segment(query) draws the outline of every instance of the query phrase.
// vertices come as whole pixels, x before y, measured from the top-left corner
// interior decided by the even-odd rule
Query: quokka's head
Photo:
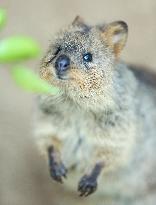
[[[111,94],[109,88],[112,83],[112,76],[114,69],[114,64],[118,58],[126,42],[127,38],[128,28],[126,23],[122,21],[118,21],[108,24],[94,26],[90,26],[84,23],[84,22],[80,17],[76,17],[72,24],[66,28],[61,30],[56,36],[51,44],[47,53],[43,59],[40,70],[40,74],[41,78],[45,79],[54,85],[58,87],[69,97],[79,104],[89,106],[101,104],[101,100],[109,100],[105,99]]]

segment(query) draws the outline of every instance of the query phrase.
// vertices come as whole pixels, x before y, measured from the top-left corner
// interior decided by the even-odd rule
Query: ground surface
[[[8,24],[5,30],[0,33],[0,38],[13,34],[23,34],[30,35],[38,39],[44,49],[46,48],[54,32],[58,30],[61,26],[69,23],[78,14],[82,15],[87,21],[94,24],[98,22],[118,20],[125,20],[129,26],[129,38],[127,46],[123,54],[122,58],[128,62],[137,63],[148,66],[152,68],[156,68],[156,22],[156,0],[141,0],[135,1],[127,0],[108,0],[110,1],[102,0],[80,0],[76,1],[72,0],[64,1],[66,0],[42,0],[1,0],[0,5],[4,6],[8,11],[9,16],[8,20]],[[49,205],[54,204],[54,195],[53,184],[51,183],[45,163],[39,156],[35,146],[33,143],[33,138],[31,132],[31,125],[33,105],[34,100],[32,95],[24,92],[17,88],[15,86],[8,75],[8,71],[1,66],[0,73],[0,205],[42,205],[44,204]],[[29,65],[33,67],[37,67],[38,62]]]

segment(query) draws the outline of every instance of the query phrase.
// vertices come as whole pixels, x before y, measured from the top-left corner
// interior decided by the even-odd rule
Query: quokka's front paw
[[[91,194],[96,191],[97,187],[97,181],[96,177],[94,177],[91,175],[84,175],[79,182],[78,187],[78,191],[80,192],[80,196],[87,196]]]
[[[59,158],[59,156],[58,151],[57,153],[55,149],[52,145],[51,148],[50,146],[48,150],[49,164],[50,174],[53,179],[58,182],[63,183],[63,182],[62,178],[66,178],[67,172],[67,170],[64,165]]]
[[[63,183],[63,182],[62,178],[66,178],[67,172],[67,170],[63,164],[64,163],[59,162],[61,163],[53,162],[50,167],[50,174],[53,179],[58,182]]]

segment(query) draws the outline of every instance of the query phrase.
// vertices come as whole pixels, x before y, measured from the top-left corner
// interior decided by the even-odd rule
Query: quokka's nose
[[[55,63],[55,67],[58,73],[58,74],[65,71],[69,68],[70,62],[69,56],[68,58],[66,55],[62,55],[58,57]]]

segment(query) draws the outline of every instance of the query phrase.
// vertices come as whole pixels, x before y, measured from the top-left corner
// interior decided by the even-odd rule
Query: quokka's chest
[[[91,121],[86,119],[81,115],[67,115],[65,119],[59,123],[59,127],[58,125],[56,131],[57,132],[56,136],[60,139],[62,145],[61,150],[60,149],[63,162],[65,163],[68,168],[72,167],[76,167],[79,169],[85,169],[86,165],[90,160],[92,153],[93,155],[94,149],[94,139],[92,135],[90,133]]]
[[[123,145],[124,143],[124,139],[121,140],[122,136],[122,129],[117,126],[106,126],[104,122],[95,120],[94,116],[88,114],[80,113],[74,113],[70,113],[66,114],[58,119],[57,120],[54,118],[54,123],[56,127],[56,136],[60,139],[62,143],[61,152],[62,159],[67,167],[72,167],[76,166],[79,169],[85,169],[87,165],[91,163],[92,159],[98,151],[102,154],[99,155],[105,155],[109,154],[109,156],[104,156],[104,158],[110,157],[115,158],[114,156],[120,155],[125,148]],[[121,158],[121,156],[118,157]],[[124,136],[125,138],[125,133]]]

